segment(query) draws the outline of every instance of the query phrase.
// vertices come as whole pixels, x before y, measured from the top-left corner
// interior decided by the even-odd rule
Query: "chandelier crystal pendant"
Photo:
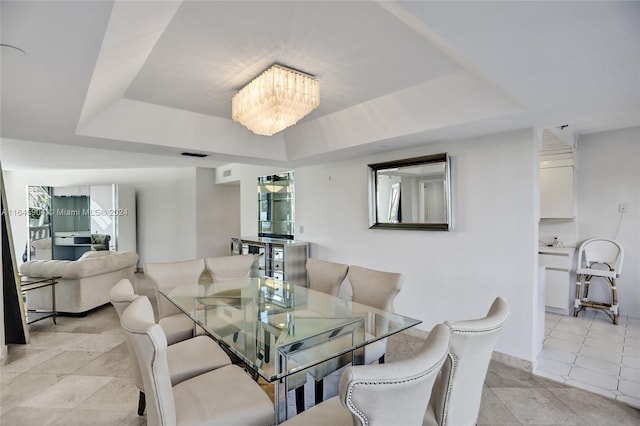
[[[319,105],[319,86],[318,81],[306,74],[275,64],[264,71],[232,97],[232,119],[246,127],[254,133],[260,135],[270,136],[283,130],[295,124]]]

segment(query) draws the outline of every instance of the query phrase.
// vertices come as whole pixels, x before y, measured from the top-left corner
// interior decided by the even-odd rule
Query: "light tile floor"
[[[136,415],[138,392],[131,378],[131,366],[126,345],[115,310],[109,304],[92,312],[85,318],[59,317],[57,326],[48,319],[30,326],[31,340],[30,345],[10,345],[7,358],[0,368],[0,424],[26,426],[39,425],[146,425],[146,417]],[[640,425],[640,411],[626,404],[534,375],[528,370],[492,361],[486,378],[478,425],[520,425],[525,424],[570,425]],[[389,362],[411,356],[424,341],[408,334],[400,334],[389,338],[387,357]],[[339,372],[325,379],[325,399],[336,394]],[[136,286],[138,293],[154,296],[138,275]],[[311,406],[313,384],[308,380],[306,391],[306,406]],[[295,400],[290,397],[289,406],[292,414]],[[264,386],[268,394],[273,395],[273,387]]]
[[[547,313],[545,324],[545,339],[534,369],[534,373],[552,380],[618,400],[640,408],[640,320],[620,315],[618,325],[613,325],[609,317],[603,311],[588,309],[580,313],[578,318]]]

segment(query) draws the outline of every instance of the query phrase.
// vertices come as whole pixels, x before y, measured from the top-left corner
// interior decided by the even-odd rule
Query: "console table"
[[[249,237],[231,238],[231,254],[254,254],[259,255],[251,275],[259,277],[263,276],[270,277],[303,286],[307,286],[306,260],[309,256],[309,243],[297,240],[281,239],[265,237]]]
[[[50,317],[53,319],[53,323],[56,324],[56,314],[57,316],[56,306],[55,287],[61,277],[59,276],[54,276],[54,277],[35,279],[24,279],[27,277],[21,277],[21,293],[24,297],[28,291],[46,287],[51,287],[52,301],[51,311],[33,310],[26,310],[27,325]]]

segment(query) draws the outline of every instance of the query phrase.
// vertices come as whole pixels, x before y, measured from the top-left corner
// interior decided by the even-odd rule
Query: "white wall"
[[[621,243],[625,251],[622,274],[617,283],[620,314],[640,318],[640,168],[640,127],[619,130],[588,135],[580,137],[578,143],[578,166],[577,173],[578,195],[578,222],[579,242],[595,237],[614,238]],[[610,293],[606,285],[592,285],[590,289],[590,297],[604,301],[609,301]],[[626,203],[629,211],[621,216],[618,209],[620,203]]]
[[[230,238],[240,236],[240,187],[238,183],[216,184],[216,169],[197,168],[196,173],[196,201],[197,257],[225,256],[230,254]]]
[[[537,261],[537,193],[538,146],[533,129],[444,144],[430,144],[416,149],[391,152],[352,160],[295,169],[296,213],[296,231],[304,225],[304,233],[296,233],[296,239],[312,242],[310,256],[383,270],[404,272],[405,276],[404,286],[394,304],[397,312],[423,320],[420,328],[428,330],[441,321],[483,317],[495,296],[505,297],[511,303],[511,317],[496,350],[530,361],[535,359],[533,319],[536,300],[538,272]],[[408,231],[368,229],[368,164],[447,151],[452,157],[452,173],[454,230],[450,232]],[[242,204],[242,235],[254,234],[256,229],[256,184],[257,170],[247,168],[241,178]]]

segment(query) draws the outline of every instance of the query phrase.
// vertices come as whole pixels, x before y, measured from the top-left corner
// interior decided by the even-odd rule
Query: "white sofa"
[[[62,276],[55,288],[56,298],[56,310],[62,313],[83,314],[90,310],[110,302],[109,291],[119,280],[126,278],[133,281],[138,259],[137,252],[90,251],[85,253],[77,261],[59,260],[36,260],[23,263],[19,269],[21,275],[26,277],[37,278],[56,276]],[[51,289],[47,287],[41,289],[29,291],[27,295],[27,309],[34,309],[51,310]]]

